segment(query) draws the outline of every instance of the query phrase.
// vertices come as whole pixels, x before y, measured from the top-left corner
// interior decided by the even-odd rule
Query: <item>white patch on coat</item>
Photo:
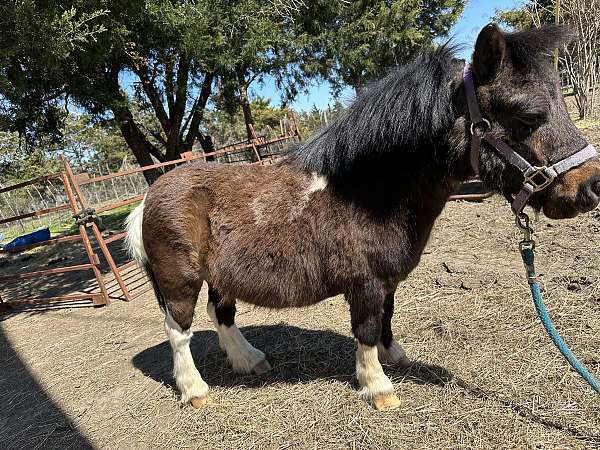
[[[142,201],[128,216],[126,220],[126,227],[127,235],[125,239],[125,244],[129,255],[139,263],[143,267],[148,258],[144,247],[142,234],[143,216],[145,197]]]
[[[297,203],[291,208],[289,216],[289,220],[290,222],[300,216],[305,208],[309,204],[310,199],[313,194],[323,190],[327,187],[328,182],[326,177],[313,172],[311,176],[310,182]]]
[[[267,209],[266,199],[258,197],[251,202],[250,207],[253,213],[254,219],[255,224],[260,225],[267,225],[267,215],[264,210]]]
[[[217,320],[215,308],[210,301],[207,306],[207,312],[216,329],[219,339],[219,345],[223,351],[225,351],[234,371],[240,373],[252,373],[257,366],[264,361],[263,368],[270,369],[266,360],[265,354],[261,351],[253,347],[245,338],[235,324],[231,326],[219,325]]]
[[[311,182],[308,188],[308,195],[309,195],[315,192],[324,190],[327,186],[328,182],[326,176],[317,174],[313,172],[311,175]]]
[[[294,194],[294,201],[289,205],[287,197],[282,197],[281,193],[268,190],[263,192],[250,203],[250,208],[253,214],[255,224],[263,226],[272,223],[279,223],[285,220],[291,222],[298,218],[309,202],[312,194],[326,189],[328,182],[327,177],[314,173],[310,173],[310,179],[305,180],[305,187],[299,192]],[[286,200],[284,204],[282,200]]]
[[[390,380],[384,373],[378,358],[378,351],[377,346],[367,346],[359,343],[356,353],[356,374],[360,387],[359,395],[365,399],[369,400],[380,394],[384,394],[393,393],[394,389]]]
[[[193,334],[191,329],[183,330],[175,321],[167,310],[165,316],[164,327],[172,349],[173,357],[173,373],[176,383],[181,395],[181,400],[184,404],[188,403],[194,398],[204,398],[208,393],[209,387],[204,381],[196,367],[192,357],[189,345]]]

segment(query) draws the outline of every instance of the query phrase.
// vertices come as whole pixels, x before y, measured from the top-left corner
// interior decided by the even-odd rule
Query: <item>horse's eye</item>
[[[516,118],[519,122],[528,127],[537,127],[541,125],[545,121],[547,117],[545,112],[541,111],[532,111],[528,112],[523,112],[517,115]]]

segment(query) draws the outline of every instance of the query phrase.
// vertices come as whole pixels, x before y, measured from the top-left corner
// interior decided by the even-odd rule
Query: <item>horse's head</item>
[[[560,86],[558,75],[552,64],[551,51],[569,39],[569,33],[563,28],[555,26],[509,34],[505,34],[497,25],[492,24],[485,27],[478,36],[473,56],[472,67],[478,101],[483,117],[491,123],[490,135],[507,144],[533,166],[550,166],[574,154],[588,145],[583,135],[570,119]],[[600,159],[595,157],[560,174],[546,187],[536,192],[529,198],[528,203],[536,209],[544,212],[546,216],[557,219],[571,217],[593,209],[598,205],[600,197]],[[490,143],[483,140],[480,151],[480,176],[489,185],[497,189],[508,197],[514,197],[521,190],[524,178],[522,172],[513,165],[508,163]]]

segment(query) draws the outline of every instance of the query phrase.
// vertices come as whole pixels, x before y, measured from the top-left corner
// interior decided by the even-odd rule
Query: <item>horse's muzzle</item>
[[[600,173],[585,179],[577,186],[560,185],[550,191],[543,203],[543,211],[546,216],[552,219],[556,219],[573,218],[579,214],[588,212],[597,208],[600,201]],[[575,191],[575,195],[569,194]]]

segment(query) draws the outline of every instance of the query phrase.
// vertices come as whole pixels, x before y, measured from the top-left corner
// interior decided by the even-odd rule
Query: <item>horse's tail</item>
[[[129,254],[139,265],[146,273],[152,284],[156,297],[161,308],[166,312],[164,297],[160,290],[155,276],[152,270],[144,247],[143,240],[142,229],[143,221],[144,199],[128,216],[126,220],[126,227],[127,235],[125,239],[126,247]]]
[[[125,222],[126,226],[127,234],[125,238],[125,244],[130,257],[136,260],[139,265],[146,273],[152,284],[159,306],[165,311],[165,299],[161,292],[151,267],[144,246],[144,241],[142,235],[142,226],[144,219],[144,206],[145,196],[143,201],[130,213]]]
[[[144,247],[142,234],[143,214],[145,199],[128,215],[126,222],[126,227],[127,235],[125,239],[126,248],[130,256],[135,260],[136,260],[141,267],[146,267],[148,260]]]

